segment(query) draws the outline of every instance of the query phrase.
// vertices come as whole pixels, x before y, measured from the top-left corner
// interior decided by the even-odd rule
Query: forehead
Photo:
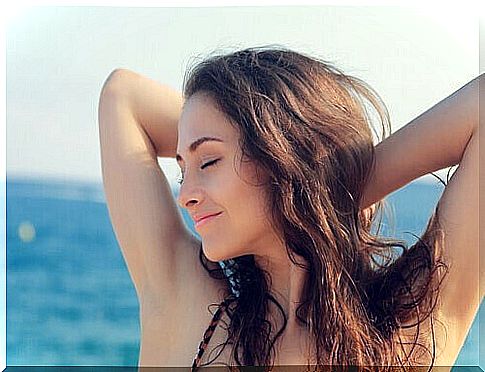
[[[186,101],[181,114],[178,126],[178,152],[186,152],[189,145],[201,137],[217,137],[221,139],[225,142],[233,143],[237,137],[237,132],[225,114],[218,110],[213,100],[207,96],[200,93],[193,95]]]

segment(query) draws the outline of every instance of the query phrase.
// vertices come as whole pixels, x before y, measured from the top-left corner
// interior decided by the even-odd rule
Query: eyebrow
[[[189,153],[194,153],[200,145],[206,142],[212,141],[219,142],[225,142],[221,139],[216,137],[205,136],[196,140],[190,144],[189,149]],[[178,154],[176,154],[176,161],[179,162],[183,160],[182,156]]]

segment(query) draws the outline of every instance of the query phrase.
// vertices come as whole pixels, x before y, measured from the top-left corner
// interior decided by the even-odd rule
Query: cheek
[[[237,172],[231,165],[230,169],[224,169],[223,175],[223,179],[218,182],[219,186],[217,189],[220,193],[214,193],[214,198],[219,201],[228,214],[230,229],[234,229],[233,234],[239,234],[251,231],[253,236],[255,233],[267,231],[271,226],[268,216],[268,212],[266,188],[261,181],[263,173],[260,168],[257,169],[253,162],[247,161],[240,163],[236,161],[237,166],[240,166]]]
[[[270,225],[268,223],[269,220],[265,197],[262,187],[256,187],[242,183],[235,189],[236,191],[232,196],[232,200],[236,201],[229,206],[231,213],[232,221],[237,230],[236,233],[247,234],[251,234],[253,239],[255,234],[259,235],[267,231]]]
[[[241,182],[243,185],[241,192],[245,194],[247,199],[247,209],[251,211],[254,223],[260,224],[264,222],[265,226],[268,219],[268,196],[266,192],[266,187],[265,187],[261,177],[262,172],[250,163],[247,163],[245,169],[243,167],[245,179],[249,181],[247,183]]]

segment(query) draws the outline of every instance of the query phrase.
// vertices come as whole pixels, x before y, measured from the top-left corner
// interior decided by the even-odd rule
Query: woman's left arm
[[[428,173],[460,163],[466,148],[474,132],[477,131],[479,118],[479,81],[485,82],[485,74],[482,74],[446,98],[441,101],[375,146],[376,164],[363,197],[361,209],[365,209],[394,191],[404,186],[415,179]]]
[[[485,75],[482,74],[396,132],[376,146],[376,166],[366,192],[363,204],[364,208],[420,176],[455,164],[459,165],[445,188],[436,208],[436,214],[444,233],[443,255],[449,266],[449,271],[442,283],[438,305],[435,311],[437,318],[447,326],[447,335],[445,340],[439,339],[436,346],[441,350],[440,361],[444,365],[453,365],[477,313],[485,291],[485,251],[480,254],[479,233],[479,190],[484,191],[484,186],[479,187],[479,107],[485,98]]]

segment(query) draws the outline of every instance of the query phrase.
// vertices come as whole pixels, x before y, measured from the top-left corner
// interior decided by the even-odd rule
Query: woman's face
[[[240,163],[240,148],[238,143],[239,135],[226,116],[218,110],[210,98],[199,93],[188,99],[181,114],[178,129],[177,161],[182,171],[183,177],[178,202],[182,208],[186,208],[194,221],[196,230],[201,238],[205,255],[212,261],[220,261],[248,254],[264,254],[263,250],[272,246],[273,233],[265,207],[266,197],[262,183],[257,174],[255,163],[246,160]],[[208,219],[199,224],[195,223],[198,217],[219,212],[220,215]],[[214,140],[198,141],[202,138],[211,138]]]

